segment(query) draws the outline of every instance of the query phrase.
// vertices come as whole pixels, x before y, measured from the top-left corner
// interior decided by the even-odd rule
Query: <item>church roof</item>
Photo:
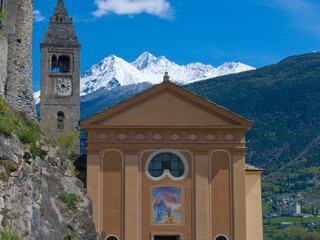
[[[253,166],[254,165],[245,164],[245,170],[248,171],[266,171],[264,169]]]
[[[134,112],[132,109],[139,109],[143,105],[150,105],[145,108],[150,112],[149,121],[159,125],[164,124],[171,124],[174,120],[163,123],[159,122],[157,117],[161,116],[161,114],[168,114],[169,111],[173,115],[171,119],[179,115],[182,111],[186,111],[185,117],[190,118],[189,122],[185,119],[181,118],[179,123],[183,122],[184,126],[198,124],[200,124],[199,127],[212,127],[225,128],[250,129],[253,122],[248,120],[202,97],[188,90],[169,81],[163,81],[163,82],[148,89],[132,97],[81,121],[81,126],[86,129],[89,128],[101,127],[109,125],[126,124],[116,116],[122,115],[123,119],[127,118],[126,123],[132,125],[143,125],[148,126],[148,121],[144,122],[141,119],[143,118],[139,111]],[[174,103],[175,99],[179,99],[186,104],[184,109],[176,109]],[[199,116],[192,116],[191,109],[197,109]],[[152,99],[158,99],[157,106],[151,105]],[[161,103],[161,101],[174,101],[172,102],[167,102],[166,105]],[[201,116],[203,115],[205,120],[201,122]],[[109,120],[113,118],[113,122]],[[127,116],[123,114],[128,113]],[[137,116],[138,113],[141,118]]]
[[[58,0],[55,9],[51,18],[50,17],[50,22],[42,41],[41,45],[52,44],[65,46],[66,45],[80,46],[80,44],[76,33],[74,27],[72,19],[69,15],[66,8],[63,0]]]

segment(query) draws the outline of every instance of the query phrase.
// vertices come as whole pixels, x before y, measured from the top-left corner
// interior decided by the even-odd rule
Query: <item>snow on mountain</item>
[[[170,61],[163,56],[157,58],[148,52],[145,52],[134,61],[135,62],[129,63],[113,54],[103,59],[100,63],[93,65],[91,69],[82,74],[80,82],[80,95],[83,96],[101,89],[108,89],[110,90],[118,86],[124,86],[146,82],[153,84],[159,83],[163,81],[163,76],[165,72],[169,72],[170,80],[179,84],[186,84],[205,79],[254,69],[253,67],[240,63],[228,62],[216,68],[210,65],[205,65],[199,62],[181,66],[175,63]],[[40,91],[35,93],[34,94],[36,103],[39,103],[39,99]]]
[[[186,84],[200,80],[245,71],[254,69],[253,67],[240,63],[228,62],[216,68],[210,65],[205,65],[201,63],[193,63],[181,66],[175,63],[170,61],[163,56],[159,57],[158,58],[147,52],[146,51],[133,62],[129,63],[118,57],[111,55],[104,59],[98,64],[94,65],[90,70],[82,74],[81,81],[81,95],[85,95],[101,88],[111,89],[117,86],[122,86],[146,82],[154,84],[160,83],[163,79],[164,72],[168,71],[171,79],[171,81],[181,84]]]
[[[136,68],[122,59],[113,55],[110,55],[104,59],[98,64],[92,66],[90,70],[83,73],[81,77],[80,86],[81,95],[85,95],[89,93],[93,92],[101,88],[111,89],[119,85],[123,86],[143,82],[148,82],[148,76],[142,73]]]

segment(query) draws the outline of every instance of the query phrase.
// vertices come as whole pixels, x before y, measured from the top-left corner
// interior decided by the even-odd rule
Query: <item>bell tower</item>
[[[58,0],[46,32],[40,45],[41,53],[41,85],[40,118],[40,126],[48,137],[57,140],[59,135],[68,131],[78,132],[80,116],[80,54],[81,46],[75,31],[72,19],[69,15],[64,4],[63,0]],[[74,151],[79,153],[79,146],[77,146]]]

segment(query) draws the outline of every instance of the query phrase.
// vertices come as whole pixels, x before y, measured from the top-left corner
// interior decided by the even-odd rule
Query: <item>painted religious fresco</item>
[[[182,207],[181,188],[171,187],[156,187],[158,188],[153,188],[152,192],[153,206],[153,211],[152,224],[182,224]]]

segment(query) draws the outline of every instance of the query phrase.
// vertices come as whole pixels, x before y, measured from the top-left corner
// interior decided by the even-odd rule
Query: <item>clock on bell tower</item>
[[[40,124],[41,127],[48,137],[57,140],[59,135],[68,131],[79,131],[80,109],[80,54],[81,46],[75,31],[72,20],[67,11],[63,0],[58,0],[46,32],[40,45],[41,53],[41,79]],[[79,153],[79,145],[74,149],[74,151]]]

